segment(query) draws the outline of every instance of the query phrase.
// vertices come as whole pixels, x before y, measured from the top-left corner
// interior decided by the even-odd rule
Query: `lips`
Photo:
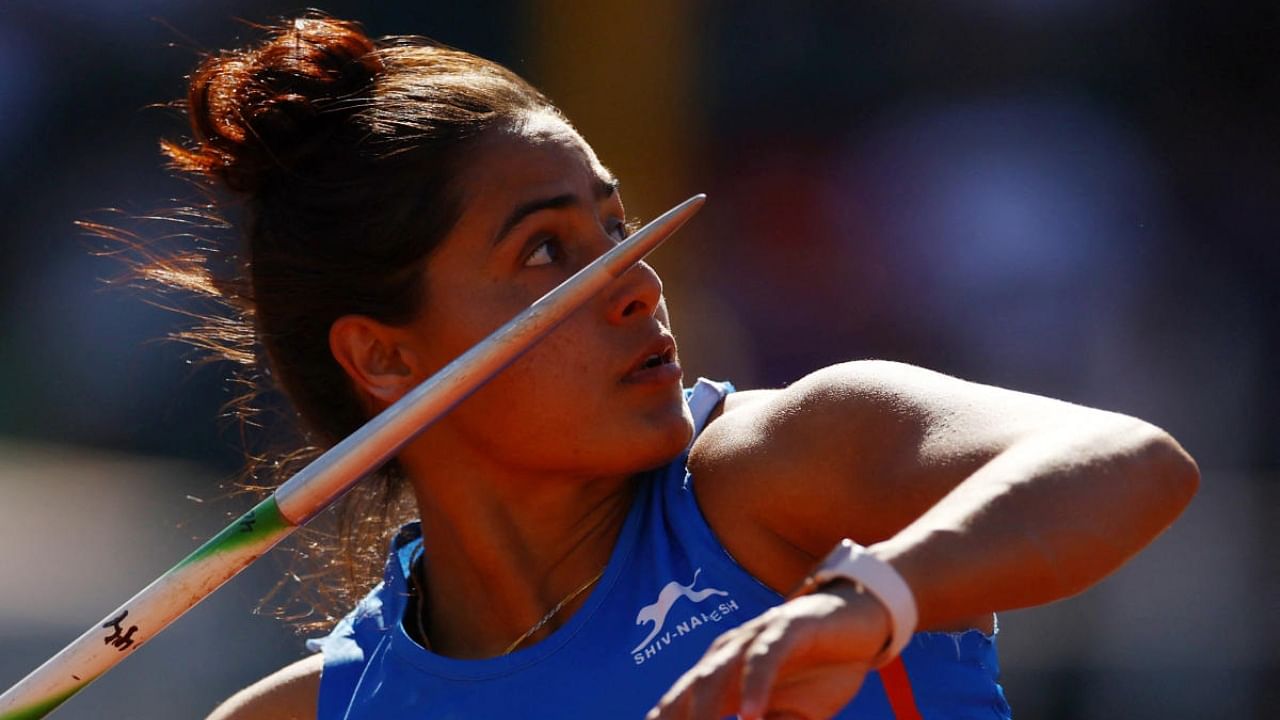
[[[663,334],[654,338],[638,355],[636,360],[621,380],[626,383],[667,382],[673,378],[677,380],[683,375],[676,359],[676,343],[670,335]]]

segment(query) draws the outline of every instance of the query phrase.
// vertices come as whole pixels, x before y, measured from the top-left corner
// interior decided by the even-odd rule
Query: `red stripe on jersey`
[[[892,711],[896,720],[923,720],[916,705],[909,678],[900,656],[878,670]]]

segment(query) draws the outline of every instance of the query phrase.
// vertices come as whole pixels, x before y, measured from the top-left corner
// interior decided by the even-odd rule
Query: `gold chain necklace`
[[[608,565],[594,576],[559,602],[542,618],[505,649],[502,654],[504,656],[509,654],[556,616],[563,607],[577,597],[602,577]],[[416,601],[415,623],[419,636],[427,650],[431,650],[423,622],[423,618],[425,614],[425,584],[418,581],[414,577],[413,588],[417,596]],[[411,576],[416,576],[419,567],[415,562]]]
[[[594,583],[601,578],[605,571],[603,567],[597,574],[554,606],[545,616],[510,645],[502,654],[507,656],[522,643],[546,624],[569,602],[578,596]]]

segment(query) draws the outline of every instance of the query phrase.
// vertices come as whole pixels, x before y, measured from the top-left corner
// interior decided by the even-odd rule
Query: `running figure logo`
[[[728,596],[727,592],[712,588],[708,588],[696,591],[692,589],[696,582],[702,568],[697,568],[693,580],[687,585],[683,585],[673,580],[663,587],[656,602],[641,609],[636,618],[637,626],[649,621],[654,624],[649,634],[631,653],[636,653],[643,649],[661,632],[668,614],[675,603],[682,596],[697,604],[711,596]]]

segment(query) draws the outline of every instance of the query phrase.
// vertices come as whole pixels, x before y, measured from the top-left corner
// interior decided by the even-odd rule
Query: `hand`
[[[738,714],[744,720],[817,720],[831,717],[852,699],[861,685],[872,660],[886,645],[892,628],[886,611],[873,597],[859,592],[850,581],[836,581],[811,594],[792,599],[721,635],[698,662],[676,682],[645,720],[705,720]]]

